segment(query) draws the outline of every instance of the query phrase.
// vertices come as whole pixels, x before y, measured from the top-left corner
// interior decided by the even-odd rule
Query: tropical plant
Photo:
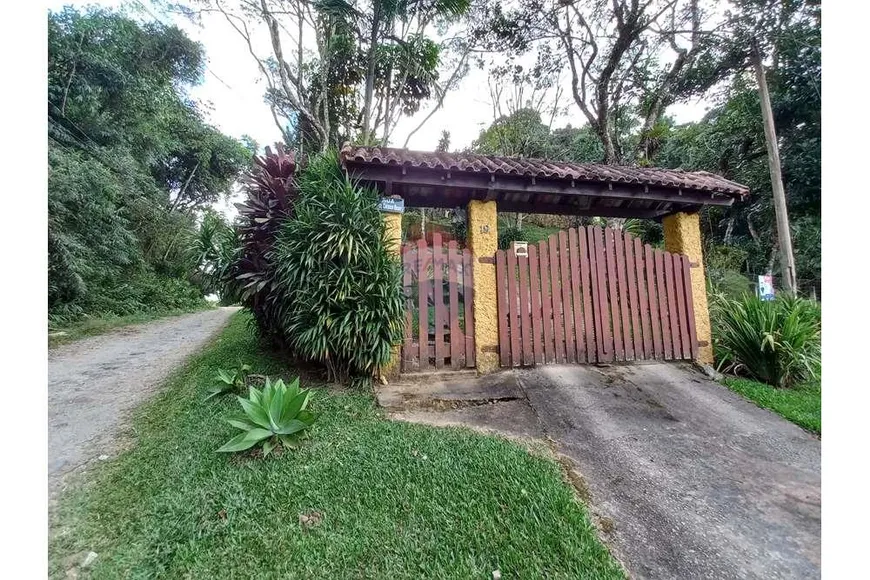
[[[796,297],[779,297],[771,301],[764,301],[755,296],[749,295],[734,300],[721,295],[714,295],[711,304],[713,328],[714,349],[720,361],[719,366],[738,373],[745,373],[756,379],[777,387],[789,387],[818,376],[821,368],[821,311],[817,303]]]
[[[229,370],[219,369],[216,374],[216,378],[217,384],[211,388],[209,390],[205,400],[227,393],[237,391],[246,386],[247,378],[251,370],[251,366],[241,362],[238,367]]]
[[[239,247],[235,262],[224,272],[225,291],[235,297],[251,311],[260,330],[270,339],[280,343],[281,329],[276,325],[282,304],[277,299],[274,286],[275,265],[270,258],[278,228],[293,213],[293,205],[298,194],[295,182],[296,164],[295,154],[278,144],[275,152],[266,146],[265,156],[254,158],[255,166],[245,178],[246,200],[236,205],[240,216],[240,224],[237,230]]]
[[[276,285],[280,293],[280,310],[277,322],[296,355],[325,365],[331,379],[361,385],[369,384],[373,375],[390,360],[392,347],[401,341],[403,304],[400,264],[389,252],[384,223],[377,206],[378,196],[374,190],[360,187],[350,179],[341,167],[336,154],[332,152],[311,159],[296,180],[301,193],[294,214],[282,225],[275,245]]]
[[[298,377],[286,385],[281,378],[273,382],[267,378],[262,391],[251,386],[248,399],[237,397],[246,415],[240,419],[230,419],[227,423],[243,431],[221,447],[216,452],[236,452],[248,450],[258,444],[262,444],[263,457],[267,457],[278,444],[287,449],[295,447],[300,435],[314,423],[316,416],[306,409],[312,392],[308,389],[300,389]]]

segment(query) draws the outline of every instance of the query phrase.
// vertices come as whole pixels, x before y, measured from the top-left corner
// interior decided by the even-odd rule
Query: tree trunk
[[[797,290],[796,283],[796,272],[784,187],[782,180],[781,167],[778,146],[768,88],[760,51],[757,46],[752,49],[752,59],[759,88],[759,92],[765,137],[774,203],[783,286],[788,294],[795,294]]]
[[[370,121],[373,97],[374,79],[376,67],[376,53],[378,32],[380,21],[380,4],[375,1],[372,19],[371,30],[369,42],[369,49],[367,57],[367,72],[365,82],[365,86],[363,112],[363,137],[364,143],[369,144],[369,133],[371,128]]]

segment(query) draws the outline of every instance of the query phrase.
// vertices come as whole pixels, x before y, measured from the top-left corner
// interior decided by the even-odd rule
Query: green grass
[[[562,230],[562,228],[540,226],[535,224],[523,223],[523,229],[526,239],[530,243],[536,243],[539,241],[547,239],[549,236]]]
[[[48,336],[48,343],[50,348],[86,337],[102,334],[118,328],[134,324],[138,324],[164,318],[182,315],[211,308],[209,304],[204,301],[200,307],[192,309],[177,309],[162,311],[146,312],[123,316],[109,315],[101,315],[85,318],[70,324],[65,325],[49,326]]]
[[[726,377],[723,381],[729,388],[754,402],[759,406],[770,410],[780,415],[786,419],[810,431],[821,434],[821,385],[818,381],[788,389],[775,388],[760,382],[740,378]]]
[[[237,402],[229,397],[202,402],[216,369],[236,364],[239,358],[252,364],[255,372],[287,376],[278,361],[258,352],[243,314],[236,315],[218,340],[171,378],[164,392],[140,410],[134,421],[137,443],[115,461],[99,465],[84,484],[61,499],[57,509],[49,551],[51,578],[64,578],[70,559],[93,550],[100,555],[89,572],[92,578],[489,578],[499,568],[503,578],[623,578],[620,568],[597,538],[583,505],[577,500],[552,458],[531,454],[519,444],[457,428],[441,429],[386,420],[369,395],[330,392],[318,387],[309,408],[322,414],[302,448],[265,461],[213,452],[236,432],[223,419],[241,414]],[[320,511],[323,520],[308,529],[300,523],[300,515]]]

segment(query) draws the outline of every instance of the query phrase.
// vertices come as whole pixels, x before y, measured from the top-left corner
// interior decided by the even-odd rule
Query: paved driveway
[[[614,541],[634,576],[649,578],[818,578],[820,574],[820,440],[788,422],[752,404],[696,372],[666,363],[612,367],[549,366],[518,373],[517,378],[548,435],[574,460],[587,481],[595,504],[614,521]]]
[[[438,412],[418,409],[404,413],[405,418],[443,424],[459,423],[492,428],[516,435],[547,436],[573,461],[588,485],[594,510],[607,524],[605,538],[634,578],[663,579],[820,578],[820,439],[733,393],[688,366],[655,363],[601,368],[589,366],[546,366],[457,383],[436,383],[408,388],[425,389],[436,399],[476,399],[484,393],[508,394],[509,401],[487,405],[469,405]]]

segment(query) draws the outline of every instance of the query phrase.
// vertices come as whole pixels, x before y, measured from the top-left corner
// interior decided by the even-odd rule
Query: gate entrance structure
[[[529,247],[527,253],[520,254],[513,250],[498,250],[496,259],[499,323],[499,353],[501,367],[522,366],[551,363],[592,363],[646,360],[691,360],[698,354],[690,270],[687,256],[662,251],[643,244],[639,239],[621,231],[590,226],[563,231]]]
[[[570,163],[547,160],[344,145],[340,154],[343,166],[358,182],[377,188],[384,197],[402,198],[405,207],[467,208],[467,247],[470,253],[469,281],[473,298],[469,326],[459,326],[463,335],[470,335],[474,357],[465,357],[464,367],[473,364],[479,373],[497,370],[503,363],[502,353],[510,352],[506,365],[533,364],[538,354],[531,342],[535,333],[531,279],[526,303],[520,277],[525,270],[515,261],[517,292],[516,324],[510,325],[511,308],[506,303],[499,309],[499,287],[510,291],[508,253],[504,253],[505,283],[497,283],[497,211],[563,215],[651,219],[663,222],[666,252],[651,251],[652,265],[647,266],[648,250],[642,246],[643,261],[639,275],[637,243],[621,234],[601,232],[602,257],[594,246],[600,234],[585,230],[589,262],[590,326],[586,324],[584,284],[573,284],[572,233],[566,232],[564,271],[560,236],[555,236],[555,253],[546,242],[549,269],[537,271],[551,275],[547,292],[558,288],[561,338],[557,344],[554,322],[552,346],[557,362],[562,348],[567,363],[570,339],[575,362],[580,354],[577,344],[582,338],[586,363],[590,361],[589,328],[594,342],[594,360],[638,360],[638,341],[634,330],[638,329],[643,358],[682,359],[691,358],[706,364],[713,360],[698,212],[705,205],[728,206],[747,197],[747,187],[707,172]],[[384,218],[398,258],[401,254],[401,213],[387,213]],[[547,357],[543,303],[541,307],[541,363]],[[648,308],[651,348],[644,341],[643,304]],[[575,230],[580,278],[584,275],[579,230]],[[530,350],[526,354],[523,313],[528,313]],[[575,290],[580,296],[582,318],[578,327]],[[507,335],[500,334],[499,319],[507,317]],[[554,253],[557,260],[558,284],[552,282]],[[438,344],[421,344],[417,326],[419,353]],[[659,331],[654,333],[652,312],[658,312]],[[632,286],[628,251],[635,264]],[[515,357],[512,347],[513,334],[519,342]],[[574,324],[567,340],[566,320]],[[539,261],[543,252],[541,245],[534,249]],[[608,237],[613,236],[613,251],[608,251]],[[444,331],[457,313],[450,312]],[[550,294],[550,321],[555,302]],[[661,333],[661,352],[654,338]],[[424,357],[437,366],[437,357]],[[631,297],[637,292],[637,311]],[[626,356],[629,335],[631,357]],[[666,321],[668,337],[661,330]],[[596,268],[593,284],[592,260]],[[570,302],[570,318],[565,314]]]

